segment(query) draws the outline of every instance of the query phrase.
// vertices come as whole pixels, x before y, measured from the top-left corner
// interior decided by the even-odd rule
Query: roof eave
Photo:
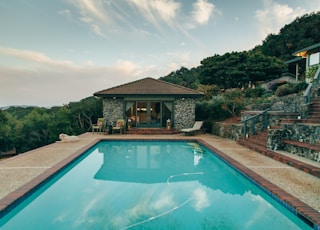
[[[308,55],[307,54],[311,52],[319,49],[320,47],[320,43],[318,43],[313,45],[312,45],[305,48],[301,49],[297,51],[292,54],[294,56],[299,56],[304,58]]]
[[[96,93],[95,92],[94,96],[99,97],[107,98],[122,97],[120,98],[127,97],[179,97],[194,98],[201,97],[205,94],[201,93],[195,94],[106,94],[100,93],[102,94]]]

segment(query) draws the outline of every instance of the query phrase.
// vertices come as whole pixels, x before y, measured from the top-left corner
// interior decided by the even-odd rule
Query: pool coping
[[[320,213],[313,208],[301,201],[297,198],[288,193],[276,185],[254,172],[250,169],[240,163],[227,155],[221,151],[200,139],[195,140],[200,143],[219,156],[222,160],[226,162],[247,178],[261,188],[282,205],[292,212],[300,218],[304,220],[309,224],[313,224],[313,228],[319,230],[320,228]]]
[[[313,208],[269,181],[251,170],[223,152],[200,138],[195,137],[191,139],[178,138],[174,139],[166,138],[134,138],[126,137],[126,140],[115,138],[107,138],[99,137],[61,161],[39,175],[16,190],[12,192],[0,200],[0,218],[17,206],[23,200],[28,197],[44,183],[84,154],[88,150],[101,141],[123,141],[127,140],[142,141],[194,141],[203,145],[218,156],[224,161],[243,175],[261,188],[277,201],[311,226],[313,223],[313,229],[320,230],[320,213]]]

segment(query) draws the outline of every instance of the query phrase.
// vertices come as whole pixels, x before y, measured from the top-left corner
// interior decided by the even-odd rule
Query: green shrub
[[[305,82],[302,82],[294,84],[294,91],[297,93],[301,91],[304,91],[307,87],[309,85]]]
[[[240,98],[242,95],[242,93],[240,89],[234,88],[232,89],[228,89],[223,93],[223,97],[229,100],[232,100]]]
[[[269,82],[267,86],[267,89],[273,91],[274,91],[279,87],[287,83],[284,81],[275,80],[270,82]]]
[[[311,80],[309,81],[312,82],[313,82],[314,78],[314,77],[319,66],[320,65],[315,65],[310,67],[309,67],[307,71],[306,72],[306,78]]]
[[[245,97],[248,98],[255,98],[260,97],[264,94],[265,90],[266,89],[259,87],[255,87],[257,88],[247,88],[244,92]]]
[[[275,95],[279,97],[288,95],[294,93],[295,93],[295,92],[294,88],[292,84],[285,84],[280,86],[279,86],[275,92]]]
[[[196,118],[198,120],[223,120],[227,118],[231,117],[231,114],[227,111],[223,109],[222,108],[223,103],[222,100],[216,99],[212,100],[199,102],[196,104],[195,112]]]

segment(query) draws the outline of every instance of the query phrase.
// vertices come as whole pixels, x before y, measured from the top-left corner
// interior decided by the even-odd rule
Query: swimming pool
[[[235,170],[222,161],[206,148],[196,142],[178,141],[169,142],[165,141],[103,141],[94,146],[75,162],[56,176],[0,220],[0,227],[4,229],[24,229],[32,226],[32,229],[180,229],[309,229],[312,228]]]

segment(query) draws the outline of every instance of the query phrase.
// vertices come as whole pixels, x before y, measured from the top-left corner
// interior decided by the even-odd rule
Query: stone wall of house
[[[104,98],[103,101],[103,115],[107,122],[117,121],[117,119],[119,119],[123,118],[124,110],[124,100],[120,98],[112,99],[114,98]]]
[[[195,99],[189,98],[177,98],[174,102],[174,122],[173,127],[178,130],[185,128],[189,128],[193,126],[195,119]]]

